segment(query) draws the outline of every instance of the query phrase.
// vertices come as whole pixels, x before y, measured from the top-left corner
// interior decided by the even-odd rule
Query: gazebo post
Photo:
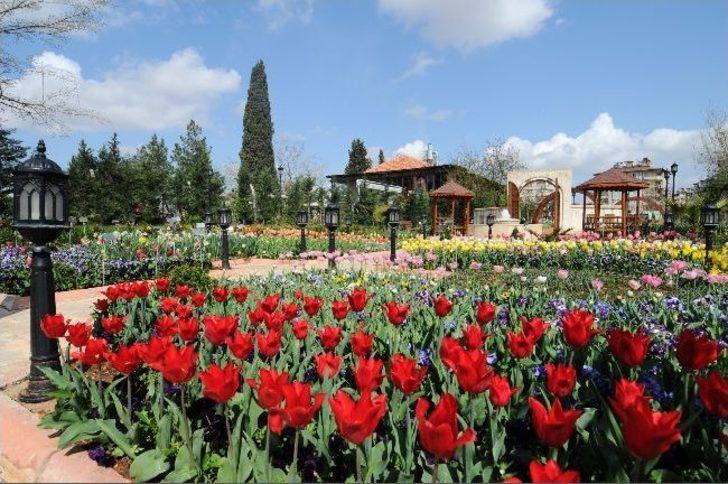
[[[586,206],[587,192],[585,189],[582,193],[583,198],[582,217],[582,231],[585,231],[586,219]]]
[[[431,232],[433,236],[437,235],[436,230],[437,223],[438,217],[438,198],[434,196],[433,200],[432,219],[432,223]]]
[[[466,198],[464,215],[463,228],[463,235],[467,235],[468,234],[469,222],[470,204],[470,200]]]
[[[451,215],[453,223],[453,229],[456,222],[456,198],[452,197],[454,198],[451,198]]]
[[[599,189],[595,189],[595,195],[594,206],[595,218],[594,223],[596,232],[599,232],[600,226],[600,220],[601,198],[601,192]]]
[[[627,189],[621,191],[621,197],[622,219],[622,227],[621,232],[623,237],[626,237],[627,233]]]
[[[635,220],[635,228],[639,227],[640,225],[640,203],[641,189],[637,189],[637,196],[635,201],[636,205]]]

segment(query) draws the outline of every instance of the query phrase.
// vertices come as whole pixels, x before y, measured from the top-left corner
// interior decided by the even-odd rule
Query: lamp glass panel
[[[55,218],[58,221],[64,221],[64,198],[63,193],[59,191],[56,195],[56,199]]]
[[[29,202],[30,207],[29,210],[30,215],[29,220],[40,220],[40,194],[39,190],[33,187],[30,193]]]

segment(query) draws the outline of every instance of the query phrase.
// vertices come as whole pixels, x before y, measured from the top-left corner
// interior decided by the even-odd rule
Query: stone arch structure
[[[537,183],[546,184],[554,189],[538,199],[536,207],[531,217],[530,223],[539,223],[543,218],[548,205],[553,204],[553,219],[554,229],[558,230],[564,227],[573,229],[573,224],[569,217],[570,213],[569,200],[567,195],[571,193],[572,183],[572,173],[570,169],[546,169],[542,170],[516,170],[508,173],[507,192],[508,210],[512,218],[520,219],[521,214],[520,205],[525,190],[530,185]],[[567,218],[565,223],[565,215]]]

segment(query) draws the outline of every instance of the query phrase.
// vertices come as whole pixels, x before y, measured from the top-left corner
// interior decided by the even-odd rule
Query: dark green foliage
[[[278,213],[278,196],[280,189],[276,171],[272,138],[274,130],[272,120],[267,81],[263,61],[259,61],[252,69],[243,120],[243,130],[242,147],[240,153],[240,166],[238,174],[238,200],[236,206],[240,217],[249,220],[255,218],[259,220],[268,221]]]
[[[417,186],[414,191],[407,201],[403,211],[403,218],[410,221],[415,227],[420,221],[426,223],[430,215],[430,200],[428,192],[420,185]]]
[[[360,173],[371,167],[371,162],[367,157],[367,152],[364,143],[361,139],[357,138],[352,141],[352,143],[349,152],[349,159],[345,171],[346,174]]]
[[[26,156],[27,152],[27,148],[23,146],[20,141],[12,137],[13,130],[0,129],[0,220],[10,218],[12,210],[12,185],[11,181],[12,175],[12,171]]]
[[[175,287],[178,285],[188,285],[198,290],[206,290],[212,287],[212,280],[208,273],[208,268],[202,268],[198,265],[187,264],[174,267],[169,273],[171,287]]]
[[[77,152],[72,158],[69,165],[70,210],[70,214],[77,217],[82,216],[90,217],[98,213],[98,207],[95,205],[100,195],[99,189],[96,176],[99,170],[98,161],[94,153],[82,139]]]
[[[384,154],[382,149],[379,150],[378,158],[378,162],[379,164],[383,164],[385,161],[385,159]]]
[[[163,139],[154,134],[148,143],[140,147],[134,157],[129,161],[128,174],[132,187],[130,194],[133,204],[133,209],[139,213],[141,220],[153,223],[159,223],[162,219],[160,208],[161,201],[170,202],[173,198],[172,185],[174,174],[173,168],[168,157],[168,150]]]
[[[100,218],[102,222],[108,223],[114,220],[121,220],[129,217],[131,210],[131,202],[128,196],[130,185],[125,173],[126,169],[125,162],[120,152],[118,136],[114,133],[110,141],[101,148],[98,154],[97,168],[94,172],[94,180],[90,182],[93,187],[94,195],[94,201],[89,210],[93,210]]]
[[[294,220],[295,215],[299,210],[308,208],[314,200],[315,179],[311,176],[297,176],[286,187],[286,222]]]
[[[212,169],[211,151],[199,126],[194,121],[190,121],[187,126],[187,131],[174,146],[172,154],[172,160],[176,168],[173,184],[176,205],[180,213],[186,220],[195,221],[202,220],[205,212],[209,209],[215,209],[220,206],[220,201],[224,188],[224,180],[221,174]]]

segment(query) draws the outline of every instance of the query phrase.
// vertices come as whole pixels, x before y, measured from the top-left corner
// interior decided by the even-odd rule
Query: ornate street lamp
[[[664,198],[665,196],[665,201],[667,204],[668,194],[670,176],[670,172],[667,169],[663,169],[662,172],[663,172],[663,176],[665,180],[665,191]]]
[[[703,207],[701,214],[701,222],[705,231],[705,260],[706,270],[711,270],[712,262],[710,258],[710,253],[712,249],[713,241],[713,234],[720,222],[720,211],[714,204],[708,204]]]
[[[670,209],[666,208],[664,215],[664,224],[663,231],[666,231],[673,230],[674,226],[674,217]]]
[[[208,211],[205,212],[204,217],[204,223],[207,233],[210,233],[215,222],[214,221],[214,216],[212,212],[208,210]]]
[[[396,204],[392,204],[388,210],[388,223],[390,227],[390,261],[394,262],[396,258],[396,231],[400,224],[400,212],[399,208]]]
[[[51,256],[47,244],[58,238],[64,229],[68,228],[68,202],[67,183],[68,177],[55,162],[46,157],[46,147],[43,140],[39,140],[35,154],[14,170],[13,187],[13,227],[25,238],[33,243],[32,250],[30,300],[30,339],[31,349],[29,382],[27,388],[20,394],[20,401],[34,403],[48,400],[52,398],[49,394],[55,388],[40,369],[45,367],[60,369],[60,364],[58,343],[57,339],[48,339],[40,328],[41,319],[47,314],[55,314],[55,295]]]
[[[494,225],[495,221],[495,216],[493,213],[489,213],[486,218],[486,223],[488,227],[488,238],[492,240],[492,226]]]
[[[335,233],[339,223],[339,206],[333,203],[331,203],[326,206],[324,214],[324,221],[328,231],[328,236],[329,268],[335,268],[334,253],[336,249],[335,246]]]
[[[229,254],[228,228],[230,227],[232,219],[232,213],[230,209],[224,206],[218,210],[218,221],[219,225],[222,230],[221,243],[222,241],[222,269],[230,269]]]
[[[671,166],[670,170],[672,174],[672,199],[674,202],[675,198],[675,181],[676,175],[678,171],[678,164],[674,162]]]
[[[306,252],[307,249],[306,244],[306,234],[305,229],[309,221],[309,215],[307,210],[301,209],[296,214],[296,224],[300,229],[300,252]]]

